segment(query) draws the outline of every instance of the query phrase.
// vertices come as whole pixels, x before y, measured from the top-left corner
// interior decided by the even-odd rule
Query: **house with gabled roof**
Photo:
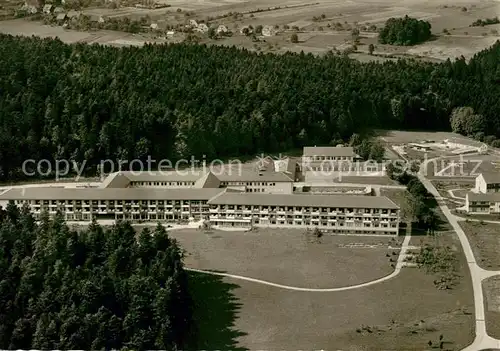
[[[496,193],[500,192],[500,172],[485,172],[480,174],[476,178],[474,191],[480,193]]]
[[[267,26],[263,26],[262,31],[262,35],[265,36],[273,36],[277,34],[277,30],[272,26],[266,25]]]
[[[228,33],[229,30],[228,29],[225,25],[219,25],[216,30],[217,34],[224,34]]]
[[[195,30],[202,33],[207,33],[209,31],[209,27],[204,23],[200,23],[202,24],[199,24],[197,28]]]
[[[50,14],[52,11],[54,7],[52,4],[45,4],[42,9],[43,13],[48,14]]]
[[[59,13],[58,15],[57,13],[56,20],[60,22],[65,20],[67,17],[66,13]]]
[[[30,14],[35,14],[39,12],[42,9],[43,5],[42,1],[40,0],[26,0],[22,7],[21,6],[21,11],[25,11]]]

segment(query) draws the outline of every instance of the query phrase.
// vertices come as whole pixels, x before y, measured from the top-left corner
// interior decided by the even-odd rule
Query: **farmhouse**
[[[198,26],[198,24],[196,20],[192,19],[189,20],[189,25],[194,28],[197,28]]]
[[[478,193],[491,193],[500,192],[500,172],[490,172],[486,173],[482,173],[478,175],[475,181],[475,186],[474,191]]]
[[[228,32],[228,28],[224,25],[219,25],[216,31],[218,35],[219,34],[224,34]]]
[[[39,11],[42,7],[42,5],[41,1],[37,0],[26,0],[24,4],[21,8],[22,11],[25,11],[31,14],[35,14],[39,12]]]
[[[201,24],[200,23],[196,29],[198,32],[204,33],[207,33],[209,31],[209,27],[206,24],[202,23]]]
[[[64,13],[59,13],[58,15],[57,13],[56,20],[59,21],[64,21],[67,17],[68,16]]]
[[[277,34],[277,30],[272,26],[267,25],[262,28],[262,35],[265,36],[273,36]]]
[[[52,4],[45,4],[43,7],[43,13],[48,14],[50,14],[52,12],[53,6]]]
[[[500,193],[478,193],[470,192],[466,194],[466,212],[473,214],[496,214],[500,213]]]
[[[251,34],[253,33],[253,29],[252,26],[245,26],[240,29],[240,34],[247,35]]]

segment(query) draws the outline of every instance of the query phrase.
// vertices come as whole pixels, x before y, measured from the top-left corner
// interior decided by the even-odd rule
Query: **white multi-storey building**
[[[469,192],[466,196],[466,209],[467,213],[474,214],[496,214],[500,213],[500,192],[492,193],[479,193]]]
[[[118,172],[110,174],[103,182],[101,188],[163,188],[172,189],[179,188],[188,189],[221,188],[232,187],[247,192],[283,194],[291,194],[293,191],[293,180],[289,175],[284,172],[276,172],[272,171],[260,172],[241,170],[234,170],[227,172],[200,172],[183,171],[171,172]]]
[[[397,235],[399,230],[399,207],[389,199],[385,197],[347,195],[283,195],[261,194],[248,194],[232,192],[224,192],[209,200],[210,210],[210,221],[214,226],[243,228],[260,227],[316,228],[336,233]]]
[[[215,226],[226,227],[250,228],[254,226],[300,228],[318,228],[322,230],[338,233],[398,235],[399,226],[399,207],[386,197],[347,195],[319,195],[269,194],[245,193],[230,188],[224,189],[209,188],[199,189],[104,188],[34,188],[11,189],[0,194],[0,205],[5,206],[9,200],[20,206],[27,204],[33,213],[35,218],[39,219],[42,212],[46,211],[52,216],[61,211],[67,221],[88,221],[95,219],[142,221],[174,221],[194,219],[207,219]]]
[[[45,210],[51,217],[60,211],[68,221],[115,220],[176,222],[181,220],[200,219],[208,220],[212,225],[223,228],[281,227],[288,228],[313,228],[336,233],[376,235],[397,235],[399,231],[399,207],[386,197],[354,195],[310,194],[294,194],[294,181],[299,168],[294,160],[282,159],[276,161],[270,162],[260,166],[255,170],[235,169],[218,172],[213,171],[139,172],[124,171],[110,174],[97,188],[31,187],[11,189],[0,193],[0,205],[5,207],[10,200],[20,207],[27,203],[37,220]],[[315,148],[304,148],[304,159],[315,161],[353,161],[356,156],[352,148],[339,147]]]
[[[483,173],[479,174],[476,178],[474,191],[478,193],[491,193],[500,192],[500,171],[493,173],[494,172]]]
[[[476,214],[493,214],[500,213],[500,172],[498,173],[483,173],[477,176],[475,182],[475,187],[471,190],[473,191],[466,194],[466,202],[465,209],[467,213]]]
[[[39,219],[41,213],[45,210],[51,217],[60,211],[68,221],[114,220],[147,221],[170,221],[187,220],[191,218],[204,218],[208,216],[209,212],[208,200],[218,194],[224,191],[224,189],[170,189],[92,188],[88,189],[76,188],[46,188],[35,187],[21,189],[17,188],[8,190],[0,195],[0,204],[4,209],[10,199],[20,207],[26,203],[33,213],[35,219]]]

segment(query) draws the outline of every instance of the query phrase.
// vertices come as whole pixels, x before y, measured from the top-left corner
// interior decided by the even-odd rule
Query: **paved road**
[[[481,222],[495,224],[500,224],[500,221],[490,220],[484,219],[480,219],[464,217],[459,216],[452,214],[452,215],[456,217],[458,221],[462,221],[477,222]]]
[[[447,190],[448,194],[453,198],[459,200],[464,201],[467,199],[464,197],[456,196],[454,193],[454,191],[459,190],[463,190],[459,188],[457,189],[455,189]]]
[[[474,342],[461,351],[476,351],[491,348],[500,348],[500,340],[490,337],[486,331],[484,297],[482,287],[482,280],[499,274],[500,272],[496,271],[488,271],[483,269],[477,265],[471,246],[465,233],[459,225],[457,217],[453,215],[442,197],[434,186],[425,176],[425,171],[426,163],[421,165],[421,171],[417,176],[426,188],[436,199],[441,210],[457,234],[463,248],[468,264],[471,275],[473,286],[475,312],[476,328],[475,332],[476,336]],[[429,160],[429,162],[434,160]]]

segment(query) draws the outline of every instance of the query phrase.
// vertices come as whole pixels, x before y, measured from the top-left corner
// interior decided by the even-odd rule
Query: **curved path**
[[[477,222],[481,222],[495,224],[500,224],[500,221],[491,220],[474,218],[463,217],[453,214],[452,214],[458,221],[462,221]]]
[[[293,291],[314,292],[332,292],[343,291],[366,287],[380,283],[396,277],[401,271],[404,265],[404,261],[411,237],[409,233],[405,236],[394,271],[390,274],[384,277],[371,281],[355,285],[333,288],[308,288],[289,286],[258,279],[238,275],[191,268],[185,268],[186,270],[196,272],[226,277],[234,279],[247,281],[274,287]]]
[[[458,218],[452,214],[445,201],[433,184],[425,176],[427,163],[440,158],[436,158],[427,161],[422,164],[418,176],[419,179],[425,187],[435,198],[442,212],[457,234],[466,257],[472,281],[473,289],[476,325],[475,332],[476,336],[472,344],[461,351],[476,351],[486,349],[491,349],[500,348],[500,340],[495,339],[488,335],[486,330],[484,296],[482,286],[482,280],[496,275],[500,272],[492,271],[488,271],[483,269],[477,265],[471,246],[465,233],[458,222]]]

